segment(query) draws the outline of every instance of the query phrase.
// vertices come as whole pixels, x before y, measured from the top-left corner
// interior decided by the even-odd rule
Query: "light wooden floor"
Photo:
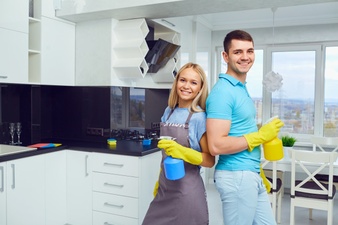
[[[209,215],[210,221],[209,225],[223,225],[222,211],[221,207],[221,203],[219,195],[213,184],[208,184],[207,189],[208,202],[209,210]],[[304,208],[296,208],[296,214],[295,224],[300,225],[327,225],[326,215],[327,211],[313,210],[313,220],[309,220],[308,213],[308,209]],[[283,198],[282,207],[282,220],[280,225],[289,225],[289,219],[290,211],[289,207],[290,203],[290,197],[288,193],[285,193]],[[338,224],[338,199],[336,196],[334,204],[334,213],[333,224],[336,225]]]

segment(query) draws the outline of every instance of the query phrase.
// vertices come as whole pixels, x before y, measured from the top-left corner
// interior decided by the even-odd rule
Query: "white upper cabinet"
[[[142,78],[144,77],[148,70],[148,66],[144,58],[148,51],[148,47],[145,38],[149,31],[147,24],[145,19],[136,19],[132,20],[128,20],[120,21],[113,27],[112,39],[113,37],[113,51],[112,58],[113,74],[114,74],[121,79]]]
[[[28,46],[28,34],[10,30],[0,28],[0,83],[28,83],[28,52],[27,54]]]
[[[71,86],[75,84],[75,24],[55,17],[55,12],[52,0],[45,1],[39,0],[34,0],[31,11],[33,11],[29,18],[29,73],[28,77],[29,83],[34,84],[57,85],[69,85]]]
[[[28,48],[28,0],[1,0],[0,3],[0,73],[0,83],[28,83],[28,56],[27,52]]]
[[[59,85],[71,85],[71,86],[75,84],[75,26],[73,23],[65,22],[58,20],[48,18],[43,16],[41,19],[41,71],[40,84]]]
[[[155,82],[151,74],[148,73],[148,65],[144,58],[149,50],[148,46],[146,42],[146,37],[149,31],[148,25],[145,19],[138,19],[119,21],[112,19],[99,20],[82,22],[77,24],[76,35],[76,85],[87,86],[122,86],[146,88],[170,88],[173,80],[173,72],[176,68],[177,60],[168,63],[169,69],[169,80],[163,76],[156,80],[161,82]],[[161,38],[165,38],[171,42],[174,40],[178,42],[179,38],[175,31],[168,35],[170,29],[166,29],[166,35],[160,35]],[[165,78],[167,80],[160,80]],[[157,32],[156,28],[154,32]]]
[[[1,0],[0,3],[0,27],[3,28],[7,29],[21,32],[28,33],[28,23],[27,21],[29,9],[28,6],[28,0]]]

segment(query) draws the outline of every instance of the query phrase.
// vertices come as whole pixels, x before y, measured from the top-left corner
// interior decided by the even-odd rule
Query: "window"
[[[280,131],[284,132],[302,134],[314,134],[315,98],[315,88],[316,66],[316,58],[317,50],[294,50],[290,51],[281,49],[272,51],[272,71],[280,74],[283,78],[283,86],[279,90],[272,93],[271,112],[271,116],[278,115],[285,125]]]
[[[116,87],[115,87],[111,87],[111,129],[130,129],[145,128],[145,89],[141,88]]]
[[[338,136],[338,96],[337,92],[338,84],[338,47],[326,47],[325,52],[325,83],[324,116],[323,124],[324,132],[324,136],[330,137],[334,136]]]
[[[145,127],[145,89],[143,88],[130,88],[129,97],[129,120],[128,127],[138,128],[139,127]]]

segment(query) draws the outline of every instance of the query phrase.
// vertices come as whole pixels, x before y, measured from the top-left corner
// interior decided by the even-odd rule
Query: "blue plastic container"
[[[168,156],[164,161],[164,167],[166,178],[170,180],[177,180],[183,178],[185,175],[184,161],[180,159],[176,159],[171,157],[172,156]]]
[[[145,139],[142,141],[143,145],[151,145],[151,139]]]

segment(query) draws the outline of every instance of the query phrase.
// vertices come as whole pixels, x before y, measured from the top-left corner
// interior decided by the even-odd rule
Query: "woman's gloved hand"
[[[159,184],[159,177],[155,184],[153,192],[154,199],[155,198],[158,192]],[[162,170],[160,167],[160,173],[158,174],[161,174]]]
[[[153,194],[154,198],[155,198],[158,192],[159,184],[159,180],[157,180],[154,187]]]
[[[277,118],[262,126],[257,132],[253,132],[248,134],[243,135],[247,141],[248,145],[248,150],[251,151],[257,146],[264,143],[268,142],[277,137],[281,127],[285,125],[284,124],[280,119]]]
[[[260,166],[260,175],[262,179],[264,186],[266,187],[267,193],[270,193],[271,189],[271,185],[267,178],[266,178],[263,168],[262,170],[262,166]]]
[[[172,140],[165,140],[163,139],[158,142],[157,148],[165,149],[164,150],[168,156],[173,156],[171,157],[176,158],[184,160],[184,161],[194,165],[199,165],[201,164],[203,160],[202,155],[201,153],[193,149],[185,147]]]

